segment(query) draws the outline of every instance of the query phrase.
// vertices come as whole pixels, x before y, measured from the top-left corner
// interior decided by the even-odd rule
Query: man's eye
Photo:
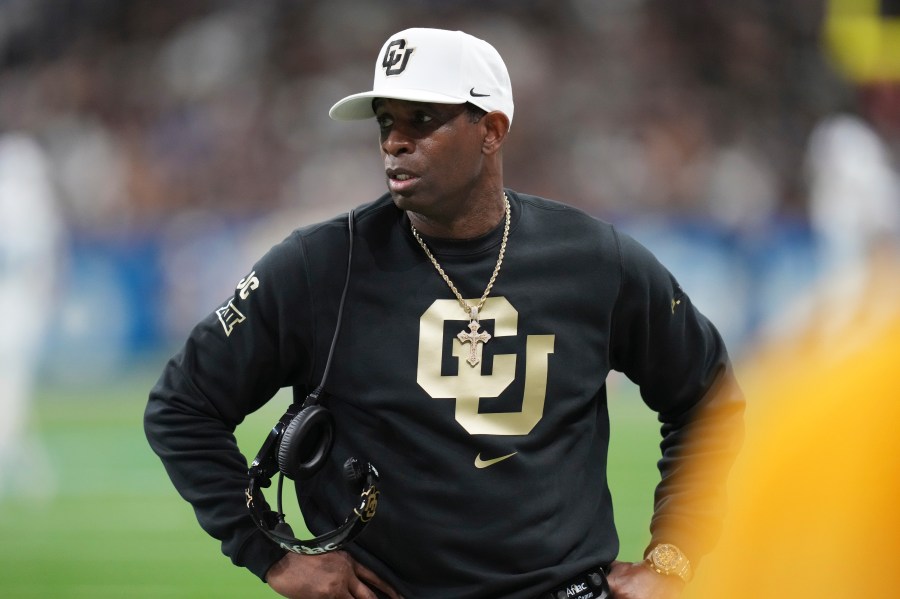
[[[423,112],[415,113],[415,118],[416,122],[421,123],[427,123],[433,120],[433,117]]]
[[[376,118],[378,124],[381,129],[385,129],[389,127],[393,124],[393,120],[391,118],[384,116]]]

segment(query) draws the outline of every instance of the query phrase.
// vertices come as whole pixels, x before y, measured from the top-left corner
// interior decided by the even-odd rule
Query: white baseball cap
[[[376,61],[373,87],[372,91],[353,94],[337,102],[329,111],[329,116],[336,120],[358,120],[375,117],[372,102],[375,97],[433,103],[460,104],[469,102],[488,112],[501,111],[512,121],[514,108],[510,79],[506,66],[496,49],[487,42],[463,32],[424,28],[412,28],[400,32],[387,39]]]

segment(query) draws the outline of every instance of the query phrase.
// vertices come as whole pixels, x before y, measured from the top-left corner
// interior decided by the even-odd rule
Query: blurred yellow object
[[[823,325],[833,324],[831,317],[843,322],[839,329],[812,326],[764,351],[741,375],[748,399],[745,442],[729,483],[729,514],[721,540],[715,551],[705,559],[684,595],[696,599],[802,598],[831,599],[897,597],[900,581],[896,547],[900,539],[900,371],[900,272],[893,262],[872,268],[861,304],[839,307],[826,301],[811,321]]]
[[[827,53],[841,73],[850,80],[859,83],[868,83],[900,81],[900,15],[895,2],[872,0],[828,0],[824,26],[824,40]]]

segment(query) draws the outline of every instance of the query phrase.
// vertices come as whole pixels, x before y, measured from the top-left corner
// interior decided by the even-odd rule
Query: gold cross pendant
[[[491,335],[485,331],[479,332],[480,325],[477,319],[477,308],[471,308],[471,320],[468,326],[469,332],[464,331],[460,331],[457,336],[458,340],[463,344],[470,343],[469,354],[466,361],[473,367],[479,364],[480,360],[478,352],[478,343],[486,344],[491,337]]]

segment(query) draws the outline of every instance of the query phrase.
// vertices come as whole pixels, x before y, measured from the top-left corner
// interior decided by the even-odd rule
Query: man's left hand
[[[677,599],[684,586],[684,582],[676,576],[668,576],[654,572],[648,567],[639,562],[637,563],[614,561],[607,577],[612,598],[617,599]]]

